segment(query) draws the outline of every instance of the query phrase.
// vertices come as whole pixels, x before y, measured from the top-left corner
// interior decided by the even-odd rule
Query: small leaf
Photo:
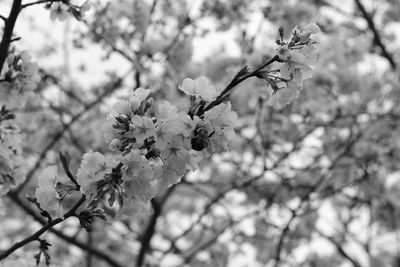
[[[67,153],[69,152],[65,152],[65,154],[63,154],[60,150],[59,153],[59,157],[62,164],[64,168],[65,169],[69,169],[69,165],[71,160],[71,156]]]
[[[281,25],[279,28],[279,35],[281,39],[282,40],[283,40],[284,34],[284,29]]]
[[[39,243],[39,252],[33,256],[36,260],[36,265],[39,265],[40,263],[41,255],[43,254],[44,256],[46,265],[50,266],[50,260],[51,258],[49,254],[48,253],[49,247],[52,245],[49,243],[44,239],[38,239]]]
[[[34,257],[36,261],[36,265],[39,265],[41,256],[41,252],[40,252],[36,254],[35,253],[33,257]]]
[[[93,209],[89,209],[81,211],[78,215],[78,218],[82,227],[88,232],[91,232],[93,229],[93,223],[95,218],[97,217],[105,221],[107,220],[107,218],[103,209],[97,208]]]
[[[70,170],[69,167],[71,159],[71,156],[66,151],[64,155],[60,150],[59,152],[59,158],[64,170],[68,177],[75,185],[75,190],[79,191],[80,186],[76,179]]]

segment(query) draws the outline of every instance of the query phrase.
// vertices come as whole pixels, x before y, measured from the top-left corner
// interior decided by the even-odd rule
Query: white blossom
[[[94,193],[96,182],[104,178],[104,175],[110,171],[110,162],[106,160],[106,158],[101,153],[97,152],[88,152],[83,155],[81,165],[77,172],[77,179],[80,186],[80,191],[84,194],[89,196]]]
[[[58,167],[55,165],[52,166],[48,166],[42,173],[39,177],[38,182],[38,187],[35,192],[35,195],[42,209],[46,211],[51,215],[58,217],[63,217],[63,210],[60,204],[59,200],[59,196],[56,190],[56,186],[58,173]]]
[[[209,80],[205,77],[200,77],[194,80],[193,80],[189,78],[184,79],[181,86],[178,88],[183,92],[188,95],[199,96],[202,100],[207,101],[211,101],[215,100],[218,95],[220,94],[214,86],[210,84]]]

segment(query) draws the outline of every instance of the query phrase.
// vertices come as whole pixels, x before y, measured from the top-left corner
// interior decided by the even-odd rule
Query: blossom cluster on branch
[[[81,164],[76,174],[76,185],[57,182],[56,178],[58,171],[57,166],[50,166],[45,169],[39,179],[39,187],[36,192],[36,198],[42,208],[53,215],[62,215],[62,207],[59,203],[65,196],[75,191],[80,191],[89,201],[89,207],[97,207],[102,201],[111,208],[116,203],[121,214],[134,214],[147,208],[152,198],[159,192],[179,182],[187,172],[196,170],[202,159],[216,153],[227,151],[230,143],[235,137],[234,125],[238,115],[231,108],[231,103],[226,99],[227,94],[235,85],[252,76],[266,80],[273,90],[268,103],[278,109],[290,103],[301,92],[303,80],[311,77],[312,69],[309,65],[314,62],[317,48],[316,41],[310,36],[318,32],[318,26],[311,24],[301,29],[297,27],[293,30],[291,40],[286,42],[280,29],[281,40],[277,40],[278,46],[276,59],[269,62],[279,64],[279,70],[257,69],[254,73],[250,73],[247,67],[240,71],[225,90],[218,90],[205,76],[194,79],[186,78],[178,88],[189,97],[190,107],[184,112],[165,100],[154,109],[150,89],[140,88],[129,91],[127,96],[116,103],[103,126],[102,130],[111,150],[118,154],[111,156],[106,156],[98,152],[89,152],[83,155]]]
[[[222,103],[201,114],[189,116],[188,112],[180,111],[174,106],[166,101],[160,104],[155,116],[149,116],[148,111],[152,104],[152,100],[149,89],[140,88],[129,92],[129,96],[116,103],[113,110],[103,128],[106,140],[109,142],[111,150],[120,152],[115,157],[109,158],[98,152],[90,152],[83,155],[81,165],[76,174],[81,193],[85,195],[92,205],[96,205],[99,200],[106,199],[110,208],[117,201],[123,213],[128,214],[143,210],[158,191],[163,190],[178,182],[185,173],[191,170],[196,170],[203,157],[207,157],[214,153],[224,152],[228,149],[229,141],[233,139],[235,135],[233,128],[237,115],[231,108],[231,103]],[[36,197],[38,201],[45,210],[60,214],[61,209],[59,201],[55,201],[57,166],[49,166],[43,172],[39,179],[39,188],[36,192]],[[207,103],[200,97],[189,94],[191,99],[191,111]],[[186,92],[188,80],[185,80],[181,88]],[[197,84],[193,90],[200,90]]]
[[[312,76],[312,65],[316,59],[317,43],[312,36],[320,30],[314,23],[303,28],[295,27],[289,41],[284,41],[283,30],[279,30],[278,48],[275,56],[251,73],[247,65],[239,71],[225,89],[216,88],[206,77],[184,79],[179,87],[189,100],[189,109],[181,110],[166,100],[155,106],[151,95],[152,91],[141,87],[130,91],[114,105],[103,126],[102,131],[112,153],[105,155],[99,152],[89,152],[84,154],[77,172],[70,170],[70,155],[60,153],[61,171],[57,165],[47,166],[39,176],[35,196],[29,199],[51,223],[72,216],[78,217],[82,227],[89,231],[93,228],[92,222],[96,218],[106,219],[104,207],[117,209],[119,215],[131,215],[144,211],[157,194],[178,183],[187,172],[197,170],[201,161],[215,154],[227,151],[231,142],[235,137],[235,126],[238,116],[232,109],[229,97],[233,88],[248,78],[256,77],[267,81],[269,87],[268,104],[279,110],[290,103],[301,93],[304,80]],[[21,138],[13,116],[5,107],[1,106],[0,119],[0,193],[7,193],[11,187],[21,184],[26,174],[20,148]],[[11,51],[0,74],[0,89],[8,89],[23,93],[34,90],[40,80],[37,64],[32,62],[29,54],[25,51],[18,53]],[[79,20],[89,6],[87,1],[82,5],[75,5],[68,1],[50,2],[48,6],[51,10],[51,19],[64,20],[70,12]],[[62,202],[66,197],[76,193],[81,195],[81,199],[71,211],[64,213],[65,208]],[[136,29],[146,28],[137,21]],[[78,208],[86,201],[87,205],[78,212]],[[47,241],[42,241],[45,247],[43,251],[47,250]]]
[[[268,89],[269,93],[268,100],[269,105],[277,109],[281,109],[289,104],[300,95],[299,94],[303,89],[303,81],[312,77],[313,70],[312,65],[316,63],[318,49],[317,42],[314,37],[315,34],[319,32],[319,27],[315,24],[307,24],[304,28],[297,27],[292,30],[292,35],[290,40],[285,40],[282,27],[279,31],[279,36],[276,42],[278,46],[277,53],[282,62],[276,71],[267,71],[259,73],[259,77],[266,80],[269,84]]]

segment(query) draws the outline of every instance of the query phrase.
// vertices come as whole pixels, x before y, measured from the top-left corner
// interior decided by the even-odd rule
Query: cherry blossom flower
[[[81,165],[77,172],[77,176],[78,182],[81,185],[80,190],[84,195],[90,196],[96,190],[95,185],[99,180],[103,179],[106,173],[110,172],[110,167],[113,164],[105,158],[101,153],[97,152],[88,152],[83,155]]]
[[[229,141],[233,140],[235,133],[233,128],[234,124],[237,119],[237,115],[236,112],[232,111],[230,102],[221,104],[204,113],[204,122],[212,128],[212,131],[209,130],[210,133],[211,149],[212,152],[219,152],[226,151],[228,148]]]
[[[315,24],[308,24],[303,28],[295,27],[292,32],[293,35],[290,41],[277,40],[278,45],[277,54],[282,62],[280,64],[278,73],[276,74],[272,72],[264,72],[262,76],[268,82],[271,87],[269,91],[268,104],[276,109],[280,109],[291,103],[296,98],[297,98],[303,87],[303,81],[312,77],[313,70],[311,65],[315,64],[317,57],[317,45],[312,35],[319,32],[319,27]]]
[[[42,209],[46,211],[51,215],[58,217],[63,217],[63,210],[60,204],[60,200],[59,196],[56,191],[56,187],[58,172],[58,167],[55,165],[49,166],[43,170],[42,174],[39,176],[38,183],[38,187],[35,192],[35,195],[39,204]]]
[[[68,16],[69,6],[61,2],[56,2],[51,5],[50,12],[50,19],[54,21],[54,20],[59,19],[57,20],[64,21]]]
[[[178,88],[183,92],[188,95],[198,96],[203,100],[208,102],[211,101],[215,100],[218,95],[220,94],[214,86],[210,84],[208,79],[205,77],[200,77],[194,80],[193,80],[189,78],[184,79],[181,86]]]
[[[146,139],[155,135],[155,126],[151,118],[145,117],[143,117],[136,115],[132,117],[131,122],[129,136],[127,133],[127,136],[134,138],[135,138],[137,143],[141,146],[141,145],[144,141]]]
[[[150,201],[152,197],[156,194],[156,182],[153,176],[153,171],[149,161],[142,155],[139,150],[133,150],[122,158],[122,163],[124,164],[123,171],[124,189],[126,194],[144,202]]]

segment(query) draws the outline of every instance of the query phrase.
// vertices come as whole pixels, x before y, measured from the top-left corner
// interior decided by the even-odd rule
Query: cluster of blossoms
[[[218,96],[217,92],[204,77],[195,80],[185,79],[180,89],[190,96],[191,107],[188,112],[180,111],[174,106],[166,101],[160,104],[154,117],[147,114],[153,102],[149,89],[138,88],[134,91],[130,91],[129,96],[116,103],[103,127],[104,135],[112,151],[119,151],[118,155],[112,158],[108,158],[98,152],[90,152],[85,154],[76,175],[80,192],[85,195],[91,205],[95,206],[102,199],[107,200],[109,206],[113,206],[116,200],[123,214],[130,214],[135,213],[147,207],[151,199],[160,191],[180,181],[181,177],[191,170],[197,169],[199,161],[213,153],[226,151],[230,140],[235,136],[233,125],[238,116],[232,111],[230,103],[222,103],[207,110],[199,110],[213,101]],[[57,174],[56,166],[49,166],[39,178],[49,180],[44,183],[39,182],[39,188],[36,193],[36,198],[40,204],[52,203],[53,207],[44,206],[47,211],[60,212],[60,207],[53,198],[61,200],[60,190],[56,194],[57,184],[54,178]]]
[[[279,39],[276,40],[278,47],[276,50],[281,62],[278,71],[268,72],[266,71],[261,74],[261,78],[265,79],[269,84],[269,95],[268,104],[276,109],[280,109],[291,103],[295,99],[296,99],[303,88],[303,81],[312,77],[313,70],[311,66],[316,62],[318,46],[316,41],[313,37],[313,34],[319,33],[319,27],[315,24],[309,24],[303,28],[295,27],[292,31],[292,38],[286,42],[283,37],[283,29],[280,27],[279,34]]]
[[[18,54],[11,52],[7,58],[0,75],[0,87],[10,88],[15,89],[20,92],[23,91],[30,91],[36,88],[37,84],[40,80],[37,63],[31,62],[31,57],[27,51],[23,51]]]
[[[25,176],[26,172],[24,165],[23,159],[21,156],[21,136],[19,132],[19,128],[15,124],[14,115],[7,110],[3,105],[0,109],[0,195],[7,193],[11,187],[16,186],[22,182]]]
[[[76,19],[80,20],[84,14],[86,12],[90,9],[91,5],[90,5],[89,1],[86,1],[81,5],[74,4],[69,1],[59,1],[57,2],[52,2],[49,4],[50,12],[50,19],[54,21],[54,20],[59,19],[57,20],[64,21],[71,13]]]
[[[79,217],[82,225],[87,229],[91,229],[91,220],[95,217],[103,218],[104,214],[98,207],[99,202],[105,200],[111,208],[117,202],[121,214],[133,214],[146,208],[156,194],[179,182],[187,172],[198,168],[198,164],[204,157],[208,157],[215,153],[226,151],[230,142],[235,136],[233,126],[237,118],[236,113],[232,111],[230,102],[223,102],[230,87],[222,91],[215,88],[206,77],[201,77],[194,80],[189,78],[184,79],[179,89],[190,97],[190,106],[188,111],[180,111],[166,100],[159,104],[155,112],[149,110],[153,103],[149,89],[140,88],[130,91],[128,96],[116,103],[103,126],[104,137],[109,144],[109,148],[118,154],[109,158],[98,152],[91,152],[84,154],[80,167],[74,176],[69,170],[69,160],[60,156],[65,172],[72,182],[64,183],[58,180],[58,168],[52,165],[44,171],[39,181],[39,187],[36,192],[36,201],[40,204],[40,208],[54,215],[62,216],[62,207],[59,202],[72,191],[80,191],[89,201],[88,210],[83,211]],[[311,65],[316,59],[317,45],[311,36],[320,29],[314,23],[302,28],[294,28],[291,40],[284,42],[282,29],[279,36],[277,54],[268,64],[278,61],[279,70],[257,70],[251,73],[246,66],[233,79],[230,86],[253,76],[266,80],[272,88],[268,102],[271,106],[280,109],[297,97],[303,86],[303,80],[310,78],[312,73]]]

